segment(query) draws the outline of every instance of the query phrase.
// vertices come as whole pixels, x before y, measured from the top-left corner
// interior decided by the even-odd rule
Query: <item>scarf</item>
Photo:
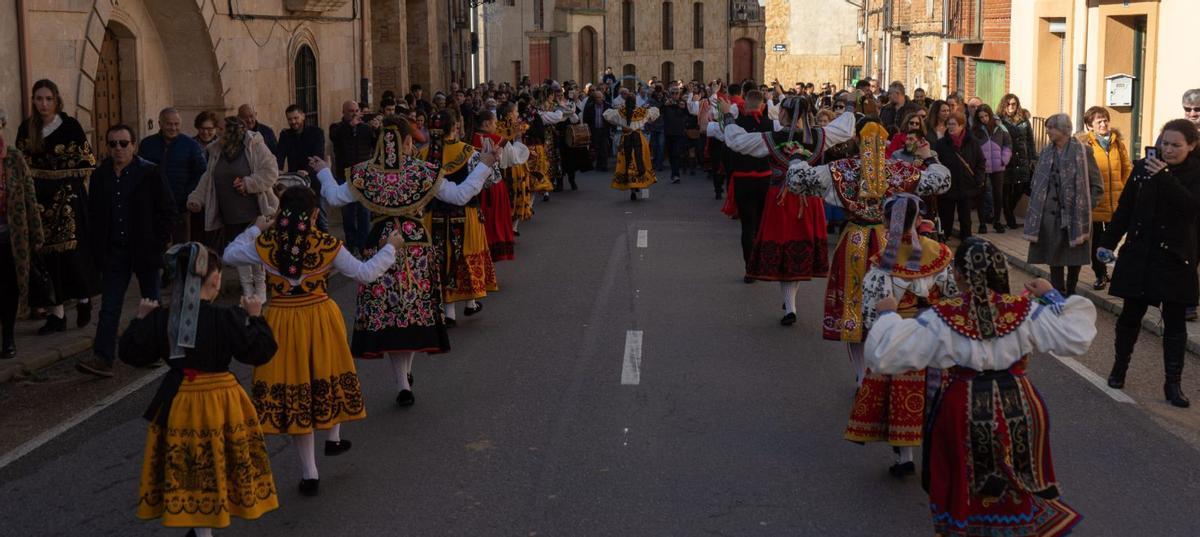
[[[208,271],[208,253],[204,246],[197,242],[189,242],[173,246],[166,253],[167,269],[171,274],[171,278],[177,281],[172,292],[172,306],[169,317],[168,332],[171,352],[168,359],[176,359],[185,357],[185,349],[195,349],[202,280]],[[188,271],[182,275],[174,274],[182,257],[186,255]]]
[[[1031,183],[1031,195],[1024,225],[1024,238],[1030,242],[1037,242],[1042,218],[1050,187],[1050,181],[1057,176],[1060,190],[1059,196],[1065,228],[1068,232],[1069,246],[1078,246],[1089,240],[1091,207],[1089,168],[1086,159],[1090,156],[1080,142],[1073,138],[1069,138],[1065,149],[1060,158],[1054,144],[1049,145],[1041,152]]]
[[[879,262],[879,267],[886,272],[890,273],[895,266],[898,251],[906,231],[910,233],[912,248],[905,267],[911,271],[919,271],[922,251],[921,243],[917,228],[919,222],[921,199],[913,194],[907,193],[899,193],[887,199],[883,205],[884,212],[888,219],[887,243]],[[904,222],[909,205],[916,205],[916,217],[908,230],[904,230]]]
[[[964,143],[967,133],[967,129],[961,127],[957,135],[953,134],[948,134],[954,147],[957,149],[961,149]]]
[[[1108,152],[1111,146],[1112,138],[1112,134],[1111,132],[1107,135],[1102,135],[1096,134],[1095,138],[1097,142],[1102,148],[1106,152]]]

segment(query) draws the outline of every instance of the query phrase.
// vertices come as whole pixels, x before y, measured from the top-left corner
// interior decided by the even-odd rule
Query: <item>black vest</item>
[[[729,151],[731,171],[735,173],[765,174],[771,170],[770,163],[768,159],[751,156]],[[761,132],[770,133],[773,129],[773,121],[763,113],[757,117],[749,114],[742,114],[736,119],[735,123],[749,133],[757,133]]]

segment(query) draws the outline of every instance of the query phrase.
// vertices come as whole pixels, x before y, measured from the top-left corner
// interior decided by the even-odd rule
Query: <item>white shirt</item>
[[[361,283],[369,283],[379,278],[395,263],[396,251],[391,245],[387,244],[369,260],[361,261],[356,258],[342,245],[332,265],[333,269]],[[247,266],[262,265],[269,272],[278,276],[284,276],[270,266],[261,257],[256,247],[256,241],[262,231],[256,226],[251,225],[227,246],[222,257],[224,263],[235,266]],[[323,274],[322,272],[303,274],[300,279],[284,278],[294,286],[300,285],[303,280]]]
[[[727,147],[737,153],[754,157],[766,157],[769,153],[772,143],[760,132],[749,133],[733,122],[723,128],[723,138]],[[826,149],[854,138],[855,118],[853,113],[844,113],[823,128],[825,136],[825,145]],[[783,127],[776,122],[776,131]],[[710,126],[715,125],[720,125],[715,123],[710,123]]]
[[[435,196],[439,200],[455,205],[463,206],[480,192],[487,182],[491,180],[494,170],[480,162],[460,185],[449,181],[441,181]],[[358,201],[353,195],[349,183],[338,184],[327,167],[317,172],[317,177],[321,184],[321,196],[331,207],[340,207]]]

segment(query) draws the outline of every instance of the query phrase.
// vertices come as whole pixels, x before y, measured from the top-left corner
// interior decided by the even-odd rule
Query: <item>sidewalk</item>
[[[1010,230],[1002,234],[991,232],[981,236],[994,244],[1006,253],[1010,263],[1018,269],[1043,278],[1048,278],[1048,267],[1041,265],[1031,265],[1026,260],[1029,244],[1022,236],[1020,230]],[[1084,266],[1081,270],[1076,294],[1089,298],[1097,307],[1117,315],[1122,312],[1123,300],[1108,294],[1106,290],[1094,291],[1095,274],[1090,266]],[[1162,333],[1162,324],[1159,308],[1150,308],[1143,320],[1143,329],[1160,337]],[[1189,352],[1200,357],[1200,330],[1195,329],[1195,323],[1189,323],[1188,342],[1187,348]]]

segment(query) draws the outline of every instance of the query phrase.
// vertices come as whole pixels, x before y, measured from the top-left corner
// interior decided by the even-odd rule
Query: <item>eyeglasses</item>
[[[1200,107],[1192,107],[1184,106],[1183,108],[1186,113],[1200,113]]]
[[[920,126],[921,124],[922,123],[918,120],[912,120],[907,123],[911,126]]]
[[[116,148],[118,147],[125,148],[131,145],[133,143],[129,140],[118,140],[116,141],[112,140],[107,141],[107,146],[110,148]]]

